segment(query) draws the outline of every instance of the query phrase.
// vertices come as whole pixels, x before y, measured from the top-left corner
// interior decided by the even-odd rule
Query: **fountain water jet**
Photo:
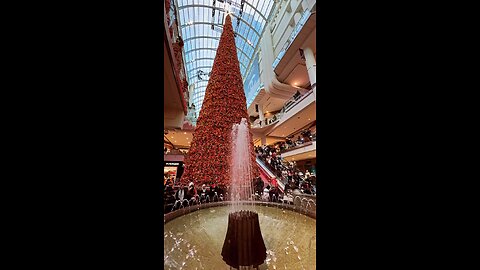
[[[233,203],[232,211],[235,212],[239,210],[238,207],[241,201],[247,201],[251,200],[253,193],[252,181],[254,176],[253,173],[253,166],[251,158],[251,144],[249,127],[246,119],[242,118],[239,124],[235,124],[232,126],[231,139],[232,145],[231,147],[230,174],[232,180],[230,188]]]
[[[232,144],[232,155],[230,164],[231,182],[231,194],[234,194],[228,219],[228,227],[222,251],[223,260],[231,267],[241,269],[253,269],[264,263],[267,256],[267,252],[261,232],[258,215],[255,211],[238,210],[242,201],[252,201],[253,189],[252,185],[253,175],[250,147],[251,142],[247,120],[242,118],[240,124],[234,124],[232,128],[231,138]]]

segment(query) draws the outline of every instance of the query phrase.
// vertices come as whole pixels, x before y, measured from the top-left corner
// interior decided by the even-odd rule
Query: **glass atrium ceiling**
[[[184,54],[189,85],[194,85],[193,95],[190,101],[194,103],[196,108],[196,116],[198,117],[200,111],[209,77],[212,68],[224,22],[226,12],[230,12],[232,16],[232,21],[233,29],[236,35],[237,54],[240,64],[240,70],[244,81],[253,60],[253,55],[259,44],[259,40],[264,30],[266,22],[272,10],[274,4],[274,0],[175,0],[179,17],[181,33],[184,43]]]

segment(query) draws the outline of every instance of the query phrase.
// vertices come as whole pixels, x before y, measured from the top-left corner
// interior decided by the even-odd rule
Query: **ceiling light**
[[[186,134],[186,132],[183,133]]]

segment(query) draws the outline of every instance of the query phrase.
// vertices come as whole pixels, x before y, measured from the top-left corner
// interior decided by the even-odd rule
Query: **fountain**
[[[240,124],[234,124],[232,128],[231,138],[232,146],[230,168],[232,182],[231,187],[231,194],[236,194],[232,200],[231,209],[228,220],[228,227],[222,251],[223,260],[230,266],[234,268],[249,269],[258,268],[259,265],[263,264],[266,258],[266,249],[261,232],[258,216],[256,212],[248,210],[239,210],[239,206],[242,201],[252,200],[253,192],[252,182],[253,178],[253,166],[250,151],[250,135],[247,120],[242,118]]]
[[[165,269],[265,269],[315,269],[316,261],[315,247],[316,229],[315,213],[311,208],[315,205],[313,201],[307,201],[297,196],[297,205],[253,201],[252,197],[253,191],[251,184],[253,177],[252,165],[249,159],[248,128],[246,120],[242,119],[241,124],[235,124],[232,129],[232,152],[231,165],[232,183],[230,191],[234,196],[228,201],[199,204],[183,208],[165,215],[164,236],[165,244],[164,249]]]
[[[248,115],[241,73],[236,51],[235,38],[230,15],[227,15],[215,58],[214,63],[190,149],[185,160],[186,165],[181,181],[198,185],[210,182],[230,185],[231,189],[223,201],[185,205],[164,216],[164,268],[174,270],[198,269],[219,270],[232,268],[283,269],[315,269],[316,264],[315,243],[316,212],[302,208],[302,197],[295,198],[297,205],[254,201],[251,183],[255,175],[253,165],[249,160],[253,145],[248,129]],[[225,164],[225,160],[230,159],[230,163]],[[309,208],[314,206],[310,201]]]

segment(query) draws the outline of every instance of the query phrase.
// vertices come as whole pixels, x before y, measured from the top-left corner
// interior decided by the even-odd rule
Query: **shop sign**
[[[180,164],[181,163],[175,162],[166,162],[166,166],[179,166]]]

